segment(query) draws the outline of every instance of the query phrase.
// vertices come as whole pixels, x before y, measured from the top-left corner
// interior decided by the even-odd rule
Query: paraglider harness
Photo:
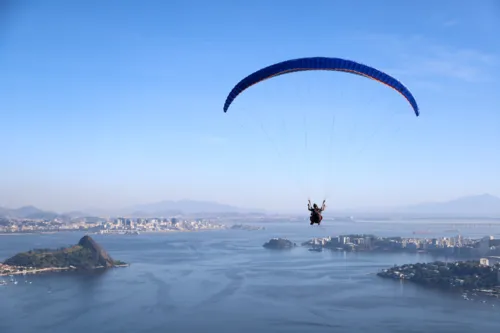
[[[321,222],[323,218],[323,217],[320,212],[319,209],[314,209],[311,213],[310,219],[310,223],[311,225],[315,224],[315,223],[319,225]]]
[[[312,207],[311,209],[310,202],[309,203],[308,207],[311,212],[310,221],[310,225],[316,224],[320,225],[323,218],[322,214],[321,214],[325,207],[325,202],[323,202],[323,204],[322,208],[317,207],[317,205]]]

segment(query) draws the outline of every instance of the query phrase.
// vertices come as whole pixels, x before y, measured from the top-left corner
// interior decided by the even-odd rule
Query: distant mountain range
[[[59,217],[63,215],[55,212],[48,211],[44,211],[33,206],[25,206],[15,209],[11,209],[0,207],[0,217],[24,218],[29,219],[53,219]]]
[[[393,216],[423,218],[485,218],[500,218],[500,198],[489,194],[482,194],[462,197],[448,201],[438,202],[430,202],[407,206],[398,207],[371,208],[347,210],[343,210],[342,213],[352,215],[381,216],[388,217]]]
[[[403,213],[410,214],[428,215],[437,217],[442,216],[465,217],[500,217],[500,198],[489,194],[481,194],[483,195],[468,196],[455,199],[450,201],[442,202],[432,202],[419,204],[401,208],[395,211]]]
[[[264,213],[264,210],[254,209],[246,209],[224,204],[214,202],[204,201],[181,200],[179,201],[163,201],[155,203],[139,205],[129,208],[130,211],[161,215],[178,214],[216,213],[234,213],[241,214],[260,213]]]
[[[241,208],[229,205],[206,201],[181,200],[179,201],[163,201],[155,203],[137,205],[117,210],[103,210],[91,209],[84,211],[76,211],[60,214],[55,212],[47,211],[31,206],[27,206],[15,209],[0,208],[0,216],[19,218],[42,219],[52,219],[57,217],[68,219],[79,217],[102,216],[158,217],[180,215],[198,216],[247,215],[254,214],[261,215],[266,214],[266,210]],[[463,197],[449,201],[424,203],[404,207],[355,210],[344,210],[340,213],[357,216],[365,214],[370,215],[425,217],[467,217],[471,218],[488,217],[495,217],[500,218],[500,198],[489,194]]]
[[[0,216],[15,218],[44,219],[52,219],[58,217],[65,219],[94,216],[119,216],[142,217],[154,217],[184,215],[205,215],[209,214],[214,215],[222,214],[220,215],[265,214],[265,210],[255,209],[249,209],[213,202],[205,201],[181,200],[179,201],[163,201],[155,203],[137,205],[116,210],[94,209],[90,209],[83,211],[76,211],[60,214],[53,212],[42,210],[32,206],[27,206],[16,209],[0,208]]]

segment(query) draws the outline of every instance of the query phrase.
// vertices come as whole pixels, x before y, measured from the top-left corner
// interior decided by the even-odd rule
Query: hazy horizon
[[[139,203],[126,206],[117,206],[81,207],[76,209],[66,210],[51,209],[44,207],[28,204],[16,207],[0,206],[0,208],[13,209],[18,209],[33,206],[44,211],[51,211],[60,214],[75,212],[79,211],[84,213],[105,212],[115,214],[127,211],[132,214],[133,211],[140,212],[143,205],[151,205],[169,202],[181,203],[186,202],[195,204],[205,203],[231,207],[246,210],[250,213],[259,211],[272,214],[307,214],[307,211],[305,210],[306,202],[303,202],[301,206],[294,207],[286,210],[271,210],[260,207],[242,206],[236,206],[221,202],[206,200],[193,200],[184,198],[179,200],[162,200],[154,202]],[[396,206],[360,206],[341,208],[334,206],[334,204],[327,203],[327,208],[326,215],[344,213],[382,214],[399,214],[401,213],[413,215],[421,214],[417,212],[405,212],[403,209],[415,207],[419,205],[438,204],[445,204],[458,199],[470,198],[484,196],[491,196],[500,199],[500,197],[490,193],[484,193],[461,197],[455,197],[442,201],[426,201],[409,203],[404,205]],[[152,212],[151,208],[145,210]],[[397,211],[402,208],[404,211]],[[160,211],[165,211],[165,209],[160,209]],[[455,217],[460,217],[460,213]],[[319,200],[317,203],[320,204]]]
[[[500,141],[500,83],[500,45],[497,41],[500,28],[500,4],[496,1],[385,2],[385,6],[369,1],[342,2],[318,1],[312,6],[294,0],[286,6],[259,0],[244,4],[231,1],[206,2],[200,0],[183,2],[151,1],[144,5],[126,1],[86,2],[45,1],[12,2],[2,8],[0,69],[2,76],[2,157],[0,168],[0,206],[13,208],[30,205],[46,210],[63,212],[93,208],[108,209],[186,198],[275,211],[291,211],[303,206],[309,197],[319,204],[325,197],[334,209],[402,206],[488,193],[500,197],[500,155],[497,148]],[[416,118],[405,98],[386,86],[355,75],[332,72],[317,72],[283,75],[255,85],[238,97],[226,115],[221,111],[227,94],[240,79],[263,67],[287,59],[317,56],[346,58],[373,66],[403,81],[420,105],[421,116]]]

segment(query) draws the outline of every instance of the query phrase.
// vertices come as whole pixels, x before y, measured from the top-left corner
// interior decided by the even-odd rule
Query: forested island
[[[129,265],[119,260],[113,260],[106,251],[89,236],[83,236],[76,245],[67,248],[51,249],[34,249],[27,252],[19,253],[8,259],[2,264],[0,264],[0,275],[22,274],[26,274],[50,271],[73,270],[83,270],[104,269],[114,267],[123,267]]]
[[[297,245],[289,240],[284,238],[275,238],[271,239],[263,245],[264,248],[271,249],[290,249],[296,247]]]
[[[406,280],[419,284],[444,289],[477,290],[485,292],[498,297],[500,296],[500,265],[489,266],[481,265],[479,261],[470,261],[448,262],[434,261],[436,262],[426,263],[407,264],[400,266],[395,266],[377,273],[379,277]]]

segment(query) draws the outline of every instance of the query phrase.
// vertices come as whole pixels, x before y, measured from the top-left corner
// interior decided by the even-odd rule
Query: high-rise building
[[[490,240],[493,239],[493,236],[486,236],[482,238],[479,243],[479,247],[478,250],[480,255],[484,255],[488,253],[490,249]]]

